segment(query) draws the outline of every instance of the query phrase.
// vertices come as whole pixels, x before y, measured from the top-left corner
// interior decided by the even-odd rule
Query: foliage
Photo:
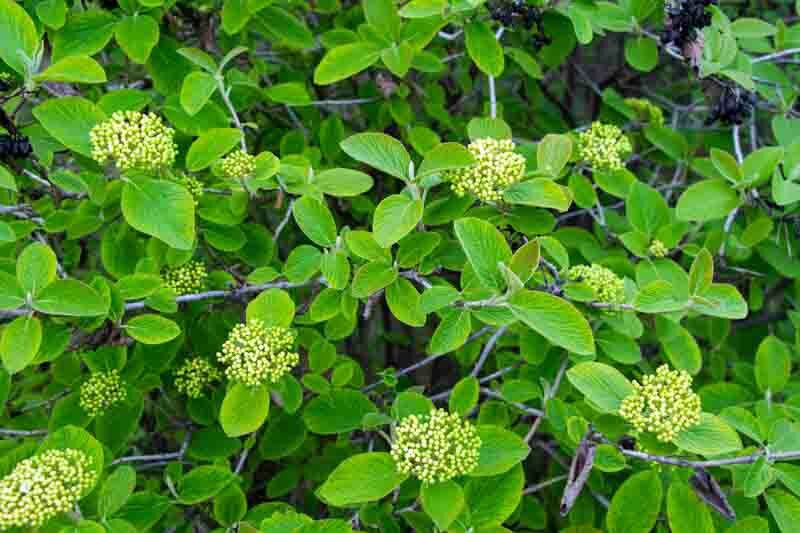
[[[267,533],[541,532],[796,532],[800,521],[800,388],[794,374],[799,342],[800,116],[796,111],[800,7],[783,2],[717,4],[710,0],[578,0],[315,0],[125,1],[0,0],[0,463],[0,526],[45,531],[263,531]]]

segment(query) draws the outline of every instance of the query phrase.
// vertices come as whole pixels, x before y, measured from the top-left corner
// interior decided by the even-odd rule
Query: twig
[[[470,375],[473,377],[477,377],[485,363],[489,355],[494,348],[499,339],[504,335],[508,328],[508,326],[502,326],[490,337],[483,349],[478,360],[475,365]]]
[[[294,199],[292,199],[288,205],[287,210],[284,217],[276,228],[273,237],[273,241],[277,242],[280,235],[288,223],[291,218],[293,211]]]
[[[795,54],[800,53],[800,48],[794,48],[781,51],[751,59],[751,62],[755,64],[787,56]]]
[[[741,144],[740,137],[740,127],[738,124],[733,126],[732,131],[732,135],[735,152],[737,161],[741,165],[744,160]]]
[[[499,393],[491,389],[485,387],[481,387],[480,392],[487,396],[503,401],[513,406],[529,415],[540,417],[544,417],[544,412],[538,409],[530,407],[522,403],[509,400]]]
[[[46,435],[49,431],[45,429],[26,430],[0,429],[0,435],[10,437],[28,437]]]
[[[700,467],[714,467],[732,465],[751,464],[763,457],[770,461],[791,461],[800,459],[800,451],[795,451],[771,453],[764,450],[745,456],[741,456],[723,459],[697,461],[689,460],[684,458],[650,454],[634,450],[628,450],[620,447],[621,453],[626,456],[656,463],[693,468]]]
[[[535,493],[547,487],[560,482],[566,480],[568,476],[566,475],[560,475],[555,477],[537,484],[528,487],[523,490],[522,494],[527,495]]]
[[[569,358],[565,357],[557,373],[554,383],[544,391],[544,396],[542,400],[542,408],[544,412],[546,410],[547,402],[556,395],[564,376],[569,362]],[[531,442],[545,416],[544,414],[534,421],[524,440],[527,443]]]

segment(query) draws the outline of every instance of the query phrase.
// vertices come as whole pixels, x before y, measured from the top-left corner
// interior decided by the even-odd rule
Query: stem
[[[241,132],[241,149],[245,152],[247,152],[247,147],[244,128],[240,120],[237,112],[230,99],[230,92],[225,88],[224,80],[220,75],[217,79],[218,89],[226,106],[228,109],[236,126]]]

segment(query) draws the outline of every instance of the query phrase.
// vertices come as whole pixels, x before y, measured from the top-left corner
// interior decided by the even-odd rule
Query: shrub
[[[800,7],[776,2],[717,4],[712,0],[542,2],[538,0],[290,0],[216,2],[0,0],[0,466],[0,526],[15,531],[262,531],[266,533],[437,533],[565,532],[794,533],[800,520],[797,359],[800,192],[800,119],[796,111]]]

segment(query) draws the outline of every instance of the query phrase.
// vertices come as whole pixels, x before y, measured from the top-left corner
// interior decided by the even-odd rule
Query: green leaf
[[[786,492],[776,489],[772,489],[766,493],[765,497],[769,510],[778,526],[781,533],[797,533],[800,522],[800,500],[796,497]]]
[[[517,465],[506,473],[489,477],[472,477],[465,486],[465,495],[473,526],[480,531],[489,531],[490,526],[499,526],[513,514],[520,502],[525,481],[525,477],[521,465]]]
[[[37,318],[29,316],[20,316],[13,321],[3,329],[0,339],[0,356],[7,371],[11,374],[17,373],[27,367],[35,358],[42,343],[42,327],[40,322]]]
[[[26,303],[25,294],[19,284],[17,278],[5,272],[0,271],[0,310],[11,310],[19,308]]]
[[[689,291],[691,295],[701,295],[709,289],[713,283],[714,269],[713,258],[710,253],[706,248],[702,248],[693,261],[689,273]]]
[[[108,311],[108,302],[96,291],[92,287],[74,279],[55,280],[33,298],[32,307],[36,310],[46,314],[80,317],[104,316]]]
[[[281,289],[273,288],[262,292],[253,300],[248,305],[246,311],[246,320],[252,320],[257,319],[262,321],[265,327],[282,327],[286,328],[290,326],[295,316],[295,305],[289,293]]]
[[[762,392],[778,393],[782,392],[789,380],[791,372],[791,353],[788,347],[781,340],[774,336],[767,336],[761,342],[758,347],[755,358],[755,376],[757,385]]]
[[[505,284],[505,279],[499,266],[501,263],[507,266],[511,263],[512,253],[505,238],[493,224],[477,218],[463,218],[454,223],[455,233],[475,273],[482,285],[497,292],[503,291]]]
[[[128,500],[133,493],[136,483],[136,471],[130,466],[125,465],[119,467],[107,477],[101,489],[98,504],[98,510],[103,517],[108,517],[114,515]]]
[[[617,413],[623,400],[633,392],[633,386],[627,378],[614,368],[606,364],[593,362],[585,362],[577,365],[567,371],[567,377],[572,385],[581,392],[590,403],[603,412],[610,413]]]
[[[65,0],[45,0],[36,4],[36,14],[43,23],[50,28],[57,30],[64,26],[66,21],[67,7]]]
[[[468,138],[472,141],[484,138],[491,138],[499,140],[508,139],[512,139],[512,132],[510,126],[503,120],[499,118],[481,117],[477,117],[470,120],[467,127]]]
[[[388,248],[411,232],[415,228],[422,218],[424,207],[422,200],[414,200],[404,194],[396,194],[384,198],[376,208],[373,223],[373,233],[375,241],[383,248]]]
[[[326,204],[316,199],[309,196],[304,196],[295,202],[293,209],[293,216],[295,221],[303,232],[311,241],[320,246],[329,247],[336,244],[337,234],[336,224],[332,215]]]
[[[365,173],[355,170],[343,168],[333,168],[321,172],[314,176],[314,184],[325,194],[337,197],[348,197],[357,196],[370,190],[373,185],[373,181],[372,177]]]
[[[306,425],[311,432],[322,435],[330,435],[349,432],[360,428],[362,420],[366,414],[378,411],[370,400],[363,394],[355,390],[343,389],[335,389],[329,393],[313,398],[307,405],[303,413],[303,419]]]
[[[362,5],[367,23],[371,25],[380,34],[394,40],[398,39],[401,22],[395,3],[391,0],[364,0]]]
[[[670,485],[667,496],[667,515],[672,533],[715,533],[715,527],[708,506],[700,500],[689,485],[683,481],[675,480]]]
[[[46,287],[56,279],[56,275],[58,262],[55,254],[50,247],[42,243],[34,242],[26,247],[18,257],[16,267],[17,281],[24,292],[34,295]]]
[[[112,38],[117,21],[117,17],[109,11],[95,7],[80,11],[71,14],[68,23],[53,36],[53,60],[57,61],[64,57],[71,55],[77,55],[92,56],[104,49]]]
[[[397,319],[405,324],[415,327],[420,327],[426,324],[426,315],[421,308],[421,298],[417,290],[411,282],[404,278],[398,278],[386,288],[385,295],[386,302],[391,312]]]
[[[453,388],[448,401],[448,406],[450,411],[465,416],[479,403],[480,384],[475,376],[468,376],[461,379]]]
[[[706,222],[725,218],[731,211],[740,205],[741,201],[735,190],[725,180],[712,179],[701,181],[692,185],[683,192],[679,198],[676,208],[676,215],[679,220],[685,221]]]
[[[736,320],[745,318],[748,313],[748,309],[747,304],[734,285],[713,283],[702,296],[702,299],[694,299],[691,308],[705,315]]]
[[[703,412],[699,423],[680,433],[673,442],[677,446],[685,451],[711,457],[740,450],[742,446],[739,436],[730,426],[717,416]]]
[[[635,37],[628,37],[625,41],[625,57],[628,63],[637,70],[644,72],[651,72],[658,64],[658,46],[654,40],[645,36],[639,36]]]
[[[145,314],[135,317],[128,321],[124,328],[127,334],[136,340],[144,344],[163,344],[177,338],[181,333],[181,329],[176,323],[166,318],[153,314]]]
[[[190,115],[194,115],[200,111],[207,103],[217,88],[217,82],[212,75],[202,71],[194,71],[184,78],[180,96],[180,103],[184,110]]]
[[[135,14],[124,17],[115,27],[115,37],[117,42],[129,58],[136,63],[142,64],[146,63],[153,49],[159,41],[160,32],[158,23],[151,16],[144,14]]]
[[[662,195],[651,187],[637,180],[631,187],[626,202],[626,216],[632,227],[651,239],[660,228],[670,223],[669,209]]]
[[[381,262],[372,262],[364,265],[356,271],[352,283],[352,295],[356,298],[365,298],[392,284],[397,279],[398,271],[394,266]]]
[[[659,475],[656,470],[648,470],[630,476],[617,490],[613,497],[606,517],[606,521],[609,533],[648,533],[655,525],[659,515],[662,503],[663,489]]]
[[[371,41],[365,41],[338,46],[328,51],[317,66],[314,72],[314,83],[318,85],[328,85],[340,81],[356,74],[372,66],[381,57],[382,47]]]
[[[538,178],[519,182],[506,189],[503,194],[503,199],[507,202],[512,204],[555,209],[561,212],[568,210],[572,200],[572,196],[568,188],[559,185],[552,180],[547,178]]]
[[[710,153],[712,163],[717,170],[726,179],[733,184],[736,184],[742,181],[743,177],[743,173],[736,160],[730,153],[716,148],[711,148]]]
[[[0,165],[0,188],[7,189],[7,190],[16,191],[18,190],[17,186],[16,181],[13,174],[7,170],[4,166]]]
[[[243,519],[246,514],[248,505],[246,495],[237,483],[231,483],[214,498],[213,510],[214,518],[223,525],[227,527],[234,526]]]
[[[91,58],[86,56],[69,56],[49,66],[46,70],[35,76],[36,81],[46,81],[68,83],[81,83],[86,84],[105,83],[107,80],[105,72],[100,64]]]
[[[22,6],[12,0],[0,0],[0,59],[20,75],[25,75],[25,58],[32,59],[39,45],[40,40],[34,24],[30,17]]]
[[[304,84],[297,82],[288,82],[286,83],[276,84],[265,89],[264,93],[270,100],[288,105],[297,106],[309,105],[312,101],[311,97],[306,89]]]
[[[341,507],[370,502],[379,500],[390,493],[407,477],[403,474],[399,473],[393,459],[388,453],[372,452],[353,456],[340,463],[328,477],[324,484],[318,489],[317,494],[322,500],[333,506]]]
[[[33,115],[45,129],[51,135],[63,145],[76,152],[87,157],[91,157],[90,133],[93,127],[107,118],[105,113],[98,107],[90,101],[80,97],[61,97],[47,100],[33,109]]]
[[[235,146],[240,143],[242,134],[240,130],[233,128],[213,128],[202,133],[201,136],[192,143],[186,156],[186,165],[188,170],[195,172],[206,168],[219,158],[226,154]]]
[[[774,35],[777,31],[775,26],[761,19],[744,17],[735,19],[731,24],[731,30],[736,38],[741,39],[757,39]]]
[[[302,20],[285,10],[275,6],[269,6],[260,11],[258,20],[268,32],[276,37],[285,46],[299,50],[313,48],[316,44],[313,34]]]
[[[534,79],[544,79],[544,74],[536,59],[524,50],[519,48],[511,47],[504,47],[505,53],[530,77]]]
[[[220,492],[228,485],[237,478],[228,468],[217,466],[201,466],[193,469],[187,474],[181,478],[179,485],[178,492],[181,502],[187,505],[197,504],[210,499]]]
[[[504,473],[524,460],[530,452],[529,446],[517,434],[500,427],[492,425],[482,425],[477,427],[481,442],[480,453],[477,467],[469,475],[474,476],[493,476]]]
[[[472,325],[470,312],[467,310],[449,309],[442,311],[442,320],[435,331],[428,347],[428,352],[432,355],[437,355],[447,353],[455,350],[462,346],[466,341],[470,334]]]
[[[675,130],[665,127],[654,125],[650,125],[644,128],[645,137],[653,144],[675,161],[681,161],[688,157],[689,148],[688,143],[682,134]]]
[[[490,76],[499,77],[502,73],[504,69],[504,57],[503,50],[490,27],[485,23],[481,21],[475,21],[468,24],[465,28],[466,44],[468,53],[470,57],[481,71]]]
[[[446,170],[462,168],[471,166],[476,163],[475,159],[469,150],[462,145],[448,142],[449,143],[441,143],[427,152],[417,174],[417,180],[432,174],[439,174]]]
[[[235,383],[226,392],[220,411],[220,423],[226,435],[230,437],[237,437],[257,431],[266,420],[269,412],[270,398],[268,389],[262,385],[251,387],[241,383]]]
[[[545,173],[554,178],[558,177],[572,156],[573,146],[572,140],[568,135],[558,134],[548,134],[543,137],[537,147],[537,171]]]
[[[430,484],[423,485],[420,494],[423,509],[431,518],[439,529],[443,531],[447,530],[456,519],[465,507],[465,500],[463,488],[452,480],[440,483]]]
[[[354,159],[395,177],[404,180],[409,179],[410,175],[411,160],[407,151],[401,142],[394,138],[385,134],[369,132],[352,135],[340,143],[341,147],[344,152]]]
[[[123,190],[121,204],[125,219],[134,229],[157,238],[173,248],[180,250],[191,250],[195,240],[195,206],[193,197],[184,187],[173,182],[144,178],[127,183]]]
[[[510,309],[516,318],[544,337],[554,345],[559,346],[579,355],[591,355],[595,353],[594,339],[591,328],[587,320],[572,304],[558,297],[539,291],[520,290],[510,299]]]

